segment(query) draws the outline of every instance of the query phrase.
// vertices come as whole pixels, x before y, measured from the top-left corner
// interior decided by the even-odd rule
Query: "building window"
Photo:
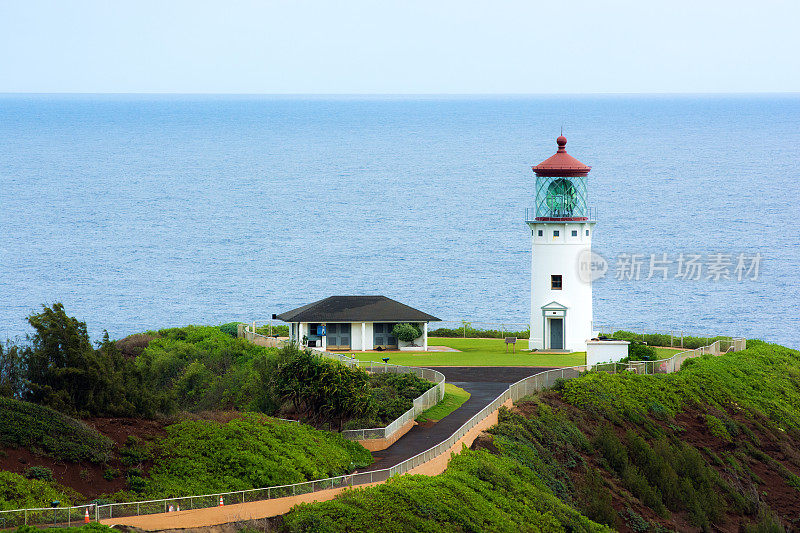
[[[541,230],[538,230],[538,236],[541,237],[543,236],[543,230],[539,229]]]
[[[555,237],[559,237],[559,230],[555,230],[554,229],[553,234],[554,239]]]
[[[562,275],[551,275],[551,290],[562,290]]]
[[[578,233],[578,231],[576,230],[572,230],[572,235],[573,237],[577,237]]]
[[[587,229],[585,233],[587,237],[588,235],[589,237],[589,230]]]

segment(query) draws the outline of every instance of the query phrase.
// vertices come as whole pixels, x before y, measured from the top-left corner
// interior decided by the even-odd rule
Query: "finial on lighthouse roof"
[[[538,165],[532,167],[537,176],[544,177],[565,177],[586,176],[591,169],[591,167],[584,164],[568,154],[567,155],[565,147],[567,140],[563,134],[556,139],[558,146],[557,153],[552,156]]]

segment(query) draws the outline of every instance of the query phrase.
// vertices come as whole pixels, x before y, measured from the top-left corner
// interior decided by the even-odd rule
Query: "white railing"
[[[355,486],[384,481],[395,475],[403,474],[434,459],[451,448],[473,428],[497,410],[508,400],[516,401],[534,393],[551,387],[560,379],[571,379],[588,370],[586,365],[553,369],[524,378],[513,384],[489,404],[467,421],[446,440],[390,468],[366,472],[350,474],[288,485],[204,495],[110,504],[95,506],[95,520],[163,513],[172,510],[185,510],[214,507],[220,505],[220,497],[224,504],[253,502],[310,493],[335,488]],[[746,341],[742,337],[723,341],[718,341],[706,347],[679,353],[668,359],[650,362],[636,361],[625,363],[610,363],[594,366],[595,371],[633,371],[643,373],[653,366],[641,366],[640,363],[659,363],[672,360],[669,372],[678,371],[684,360],[707,354],[719,355],[733,351],[738,351],[746,348]],[[24,512],[25,524],[31,520],[27,512],[49,511],[53,509],[31,509],[0,512],[0,523],[5,527],[16,527],[19,523],[4,522],[1,513],[16,513],[20,518]],[[87,505],[68,509],[85,509]],[[45,518],[38,523],[50,523]]]

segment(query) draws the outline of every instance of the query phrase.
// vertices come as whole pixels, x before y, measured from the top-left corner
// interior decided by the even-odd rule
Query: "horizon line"
[[[135,95],[148,96],[273,96],[298,97],[296,96],[337,97],[519,97],[552,96],[560,97],[567,96],[754,96],[777,95],[791,96],[800,95],[800,90],[795,91],[754,91],[732,92],[699,91],[691,92],[577,92],[551,93],[543,92],[521,93],[514,92],[504,93],[477,92],[451,93],[443,92],[439,93],[411,92],[326,92],[315,93],[309,92],[167,92],[154,91],[124,92],[116,92],[104,91],[99,92],[65,91],[52,92],[18,91],[0,91],[0,96],[95,96],[99,95],[116,96],[131,96]]]

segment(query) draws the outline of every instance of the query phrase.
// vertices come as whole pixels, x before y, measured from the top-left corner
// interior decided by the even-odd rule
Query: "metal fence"
[[[258,333],[255,330],[255,322],[252,327],[246,324],[239,324],[237,331],[238,336],[247,340],[257,345],[265,347],[282,347],[286,345],[288,341],[287,340],[269,336]]]
[[[590,369],[584,365],[574,367],[553,369],[530,376],[516,382],[461,426],[446,440],[390,468],[346,475],[294,484],[239,491],[145,501],[99,505],[94,507],[95,520],[163,513],[173,511],[215,507],[221,504],[243,503],[304,494],[335,488],[349,487],[384,481],[393,476],[406,473],[440,456],[452,447],[472,429],[497,410],[508,400],[517,401],[527,396],[554,386],[559,379],[571,379]],[[657,361],[634,361],[626,363],[610,363],[595,365],[593,370],[611,372],[630,371],[640,373],[666,373],[678,371],[685,360],[707,354],[718,355],[747,348],[744,338],[733,338],[722,341],[717,341],[708,346],[679,353],[668,359]],[[14,527],[23,523],[46,524],[56,522],[48,519],[44,512],[49,511],[53,519],[52,509],[31,509],[0,512],[0,524],[4,527]],[[84,510],[76,514],[68,511],[66,517],[56,523],[59,525],[67,524],[71,519],[74,524],[77,514],[82,518],[88,505],[63,509]],[[336,357],[343,357],[338,354],[329,354]],[[667,361],[665,368],[660,365]]]
[[[599,325],[595,323],[592,328],[600,333],[598,335],[610,337],[614,332],[623,331],[634,333],[634,336],[630,339],[626,338],[625,340],[634,340],[647,343],[654,346],[678,348],[693,349],[691,346],[684,346],[684,338],[692,338],[692,341],[697,341],[704,342],[704,345],[710,345],[714,339],[729,338],[722,335],[710,335],[706,332],[698,332],[691,327],[677,326],[667,326],[663,330],[653,331],[643,331],[639,328],[605,324],[606,325]],[[659,343],[647,342],[654,337],[659,337]],[[686,345],[690,341],[687,339]]]
[[[28,524],[44,526],[68,526],[79,525],[84,522],[87,510],[91,519],[96,519],[97,515],[95,504],[83,504],[85,505],[62,507],[38,508],[0,511],[0,530]]]

